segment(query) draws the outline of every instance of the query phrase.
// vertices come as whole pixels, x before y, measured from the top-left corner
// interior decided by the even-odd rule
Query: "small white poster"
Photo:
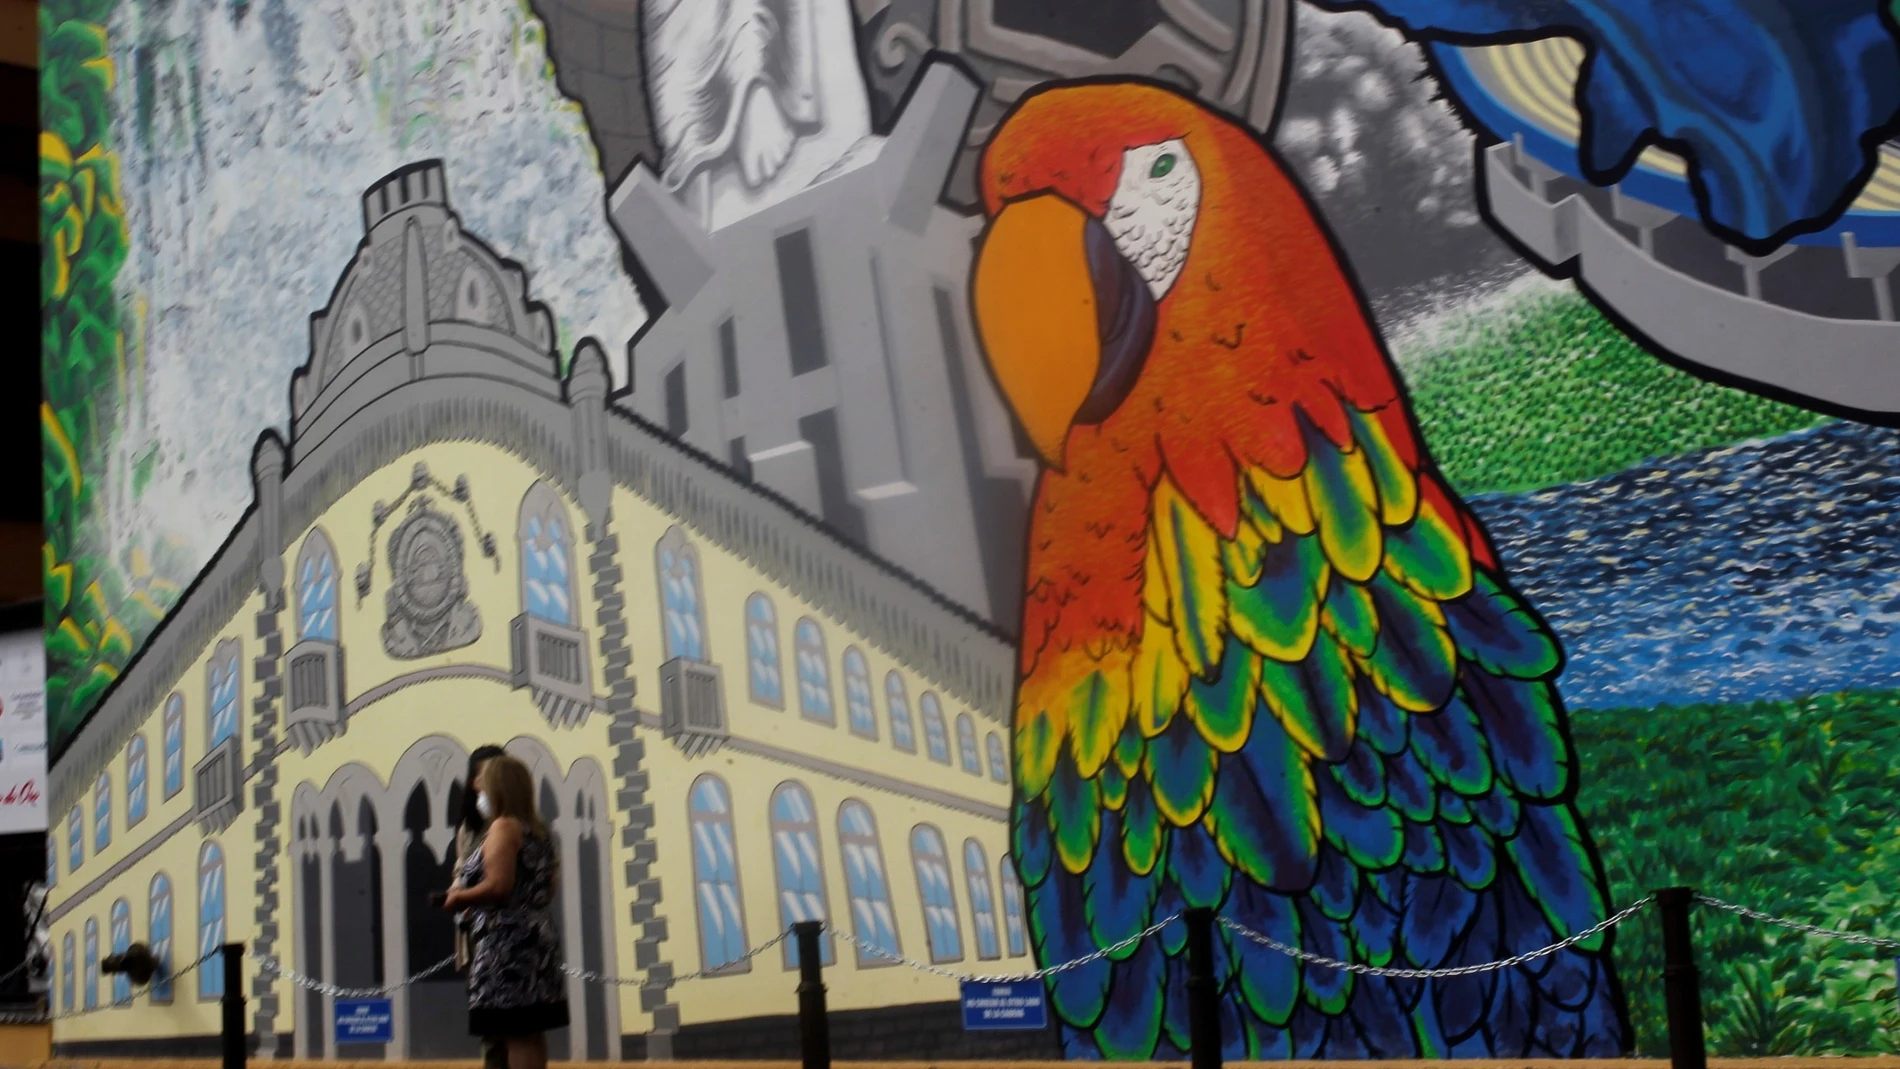
[[[43,633],[36,629],[0,635],[0,833],[45,832],[47,825],[47,728],[45,714],[45,654]]]

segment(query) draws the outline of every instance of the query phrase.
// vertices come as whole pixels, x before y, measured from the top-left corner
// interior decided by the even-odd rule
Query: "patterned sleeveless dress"
[[[495,1037],[522,1036],[558,1029],[570,1024],[560,938],[552,917],[555,859],[552,845],[546,839],[530,834],[523,837],[517,859],[515,884],[505,901],[484,903],[468,909],[469,937],[474,947],[468,976],[471,1034]],[[460,873],[462,886],[476,886],[484,877],[482,851],[477,849],[465,862]]]

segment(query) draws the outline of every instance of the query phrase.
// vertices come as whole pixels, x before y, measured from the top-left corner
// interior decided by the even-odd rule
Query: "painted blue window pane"
[[[56,832],[49,832],[47,836],[46,851],[47,860],[46,879],[46,884],[49,889],[57,887],[59,846]]]
[[[183,700],[175,695],[168,702],[164,716],[162,732],[164,794],[167,799],[173,797],[182,789],[183,777]]]
[[[750,693],[755,702],[781,708],[784,702],[779,636],[775,609],[771,601],[763,594],[755,593],[749,597],[746,607]]]
[[[127,747],[127,812],[126,816],[128,827],[137,824],[145,817],[148,803],[147,768],[147,747],[143,735],[135,735]]]
[[[94,854],[105,851],[111,842],[111,782],[108,773],[102,773],[96,781],[93,796],[94,820]]]
[[[110,914],[110,929],[111,949],[113,954],[122,954],[129,948],[131,941],[131,920],[129,906],[123,898],[114,902]],[[129,976],[122,972],[113,976],[113,1005],[129,1005],[132,993]]]
[[[828,921],[825,896],[824,875],[815,814],[809,793],[798,784],[785,784],[774,793],[771,809],[771,826],[781,926],[781,930],[801,921]],[[835,961],[834,942],[830,933],[821,934],[821,954],[824,964],[829,965]],[[800,963],[795,941],[787,940],[784,945],[786,967],[795,967]]]
[[[862,943],[868,943],[892,957],[899,955],[900,951],[889,883],[874,817],[867,805],[852,800],[842,807],[839,816],[839,838],[846,872],[853,934]],[[860,965],[889,964],[888,959],[860,952]]]
[[[76,956],[74,936],[69,932],[64,937],[62,942],[61,993],[61,1002],[68,1013],[77,1008],[75,1004],[75,960]]]
[[[336,608],[337,600],[336,567],[334,557],[325,543],[309,546],[301,561],[297,581],[299,632],[303,639],[336,641],[338,625]]]
[[[986,745],[988,753],[989,769],[991,779],[999,783],[1007,783],[1009,779],[1008,768],[1005,750],[999,735],[993,732],[986,737]]]
[[[84,928],[83,1002],[84,1009],[94,1009],[98,1007],[99,948],[97,919],[87,919]]]
[[[84,857],[83,834],[83,818],[80,806],[75,805],[70,812],[68,820],[68,835],[69,871],[76,872],[82,864]]]
[[[806,718],[826,723],[835,723],[832,693],[829,680],[829,666],[822,632],[817,623],[809,618],[801,618],[795,629],[795,656],[801,712]]]
[[[878,736],[876,716],[868,665],[864,656],[856,647],[848,647],[843,658],[845,689],[849,727],[854,734],[873,739]]]
[[[213,663],[210,669],[208,702],[210,707],[210,746],[214,747],[237,733],[238,710],[239,662],[235,655]]]
[[[689,546],[676,547],[668,545],[660,550],[659,561],[668,659],[679,657],[697,661],[705,661],[704,628],[700,605],[696,555]]]
[[[545,514],[528,518],[524,532],[524,563],[527,611],[535,617],[563,626],[571,626],[573,621],[569,559],[570,533],[560,516]]]
[[[216,951],[225,941],[225,868],[221,848],[214,842],[205,844],[200,856],[199,871],[199,932],[197,956],[204,957]],[[223,970],[208,962],[211,967],[197,968],[199,998],[204,999],[219,998],[224,994]]]
[[[916,747],[914,727],[906,689],[901,677],[895,670],[887,675],[886,688],[893,745],[900,750],[915,753]]]
[[[964,849],[964,862],[978,946],[978,957],[984,959],[1000,958],[997,918],[993,891],[984,850],[975,839],[966,841]]]
[[[946,847],[940,833],[928,826],[919,826],[913,831],[911,845],[916,875],[921,893],[932,962],[960,961],[964,957],[955,895]]]
[[[973,775],[982,775],[981,759],[973,719],[968,713],[959,715],[957,722],[958,748],[963,771]]]
[[[1024,956],[1027,952],[1023,891],[1010,859],[1006,855],[999,864],[1004,904],[1005,926],[1009,956],[1013,957]]]
[[[925,692],[920,701],[929,759],[947,765],[951,763],[947,735],[947,730],[939,700],[933,692]]]
[[[714,777],[701,777],[692,788],[689,806],[694,843],[694,871],[703,969],[712,970],[742,960],[747,948],[738,880],[733,823],[729,796],[723,783]]]
[[[150,950],[159,967],[150,983],[153,1001],[170,1002],[173,996],[172,974],[175,967],[172,956],[173,900],[171,885],[168,877],[161,872],[154,877],[149,894]]]

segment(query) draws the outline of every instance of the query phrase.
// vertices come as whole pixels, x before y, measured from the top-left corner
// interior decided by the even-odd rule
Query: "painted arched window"
[[[991,731],[986,738],[986,744],[989,767],[990,778],[999,783],[1008,783],[1009,776],[1006,752],[1001,739],[997,733]]]
[[[68,867],[69,872],[77,872],[83,863],[84,855],[84,822],[81,805],[75,805],[70,812],[67,823],[69,860]]]
[[[536,618],[561,626],[577,626],[573,590],[574,536],[567,508],[556,492],[544,482],[536,482],[522,500],[517,531],[522,565],[523,603],[526,612]]]
[[[166,704],[162,721],[162,769],[164,797],[168,800],[178,794],[183,785],[184,704],[181,695],[172,694]]]
[[[869,668],[865,657],[856,646],[847,648],[843,656],[843,665],[848,725],[853,734],[875,740],[878,734]]]
[[[113,954],[123,954],[131,945],[131,918],[128,902],[121,897],[113,903],[109,914],[111,950]],[[132,995],[130,978],[123,972],[113,975],[113,1004],[118,1006],[129,1005]]]
[[[142,734],[135,734],[129,742],[125,761],[126,767],[125,774],[127,787],[126,820],[128,828],[136,825],[144,819],[148,806],[148,747]]]
[[[47,833],[46,842],[46,854],[47,858],[46,883],[49,890],[57,886],[58,870],[59,843],[56,831]]]
[[[835,724],[832,690],[830,684],[828,659],[823,632],[818,624],[808,616],[799,620],[795,629],[795,661],[799,687],[800,710],[804,718],[828,724]]]
[[[1011,957],[1019,957],[1027,954],[1027,942],[1024,911],[1024,899],[1022,885],[1009,858],[1006,854],[998,864],[1003,898],[1005,931],[1007,939],[1008,952]]]
[[[62,961],[61,972],[61,1000],[66,1011],[70,1012],[76,1009],[75,998],[75,962],[76,956],[74,935],[68,931],[63,937],[61,956]]]
[[[963,770],[968,774],[982,776],[982,761],[973,719],[969,712],[958,715],[956,724],[957,730],[959,756]]]
[[[932,963],[963,960],[964,954],[961,943],[960,921],[947,850],[942,834],[932,825],[920,824],[913,829],[911,840],[912,860],[921,897]]]
[[[161,872],[153,876],[148,893],[148,915],[151,954],[159,966],[151,982],[151,1000],[156,1003],[171,1003],[173,996],[172,974],[174,969],[172,936],[173,930],[173,894],[169,877]]]
[[[863,802],[853,799],[845,802],[838,813],[839,841],[846,873],[853,933],[858,941],[857,963],[860,968],[894,964],[893,958],[901,953],[888,880],[874,813]],[[887,957],[865,950],[866,942],[882,950]]]
[[[668,529],[659,541],[656,550],[656,563],[662,598],[663,624],[667,659],[680,658],[703,662],[707,660],[700,564],[696,549],[687,539],[683,530],[677,526]]]
[[[914,753],[916,749],[915,732],[905,684],[900,674],[895,669],[886,675],[886,693],[891,734],[894,747],[906,752]]]
[[[801,921],[829,919],[817,821],[810,793],[797,782],[785,782],[776,789],[771,800],[770,824],[773,843],[781,930]],[[830,932],[821,934],[821,955],[826,966],[836,959]],[[795,940],[785,941],[784,959],[787,968],[797,968],[799,961]]]
[[[928,755],[931,760],[947,765],[951,762],[946,725],[940,702],[934,692],[925,691],[920,700],[921,711]]]
[[[964,861],[968,888],[980,959],[990,960],[1001,957],[995,896],[988,869],[986,853],[980,843],[972,838],[964,843]]]
[[[208,748],[237,737],[239,714],[239,645],[236,640],[228,639],[219,644],[207,668],[207,727]]]
[[[200,852],[198,868],[198,935],[197,956],[202,957],[212,954],[225,942],[225,917],[226,897],[224,857],[217,842],[206,842]],[[220,998],[224,994],[223,970],[208,962],[196,970],[200,1000]]]
[[[84,1008],[90,1010],[98,1007],[98,986],[99,936],[96,918],[87,918],[84,927],[83,1000]]]
[[[723,781],[713,775],[701,775],[690,790],[689,817],[694,845],[694,874],[702,969],[710,971],[732,966],[736,972],[750,969],[743,959],[748,946],[740,890],[730,796]]]
[[[338,641],[337,595],[337,558],[330,541],[321,529],[313,529],[299,550],[295,573],[298,631],[300,640]]]
[[[753,593],[746,602],[746,619],[748,642],[748,668],[750,695],[754,702],[782,710],[784,703],[780,641],[775,606],[764,593]]]
[[[96,780],[93,795],[94,824],[93,828],[94,850],[95,855],[107,849],[111,841],[111,781],[108,772],[102,772]]]

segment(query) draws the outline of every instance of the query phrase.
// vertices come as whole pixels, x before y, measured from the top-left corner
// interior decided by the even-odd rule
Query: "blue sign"
[[[961,999],[963,1026],[966,1031],[983,1030],[1041,1030],[1047,1027],[1047,1009],[1044,984],[1040,981],[1005,983],[966,981],[961,984]]]
[[[373,999],[348,1001],[340,1000],[335,1003],[335,1040],[337,1044],[354,1043],[374,1043],[385,1044],[393,1042],[393,1029],[391,999]]]

